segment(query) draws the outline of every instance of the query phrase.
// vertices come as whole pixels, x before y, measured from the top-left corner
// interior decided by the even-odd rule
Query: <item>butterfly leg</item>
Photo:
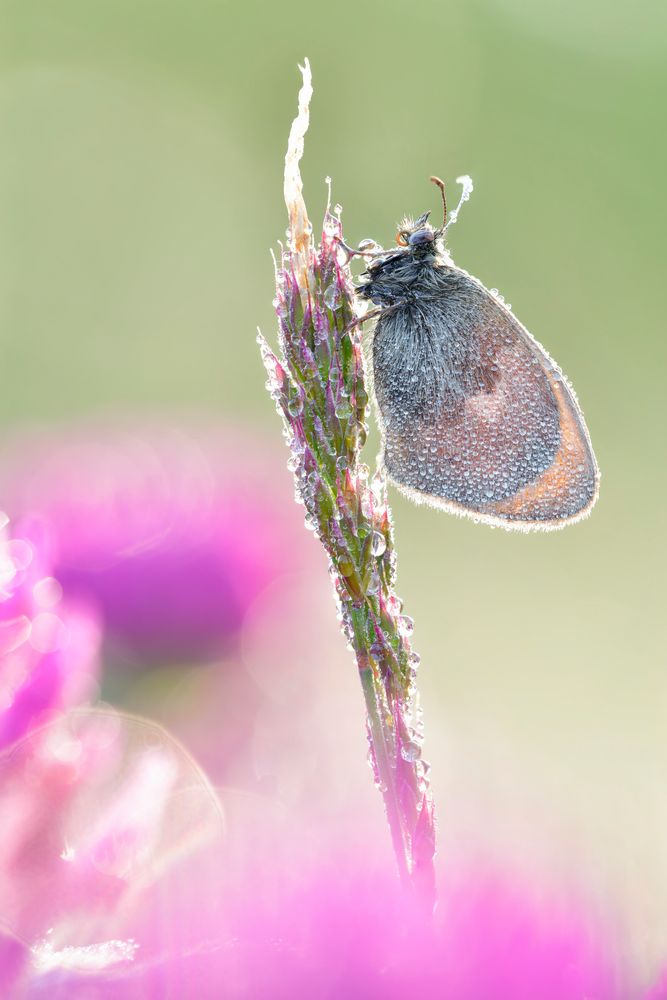
[[[346,244],[344,240],[340,237],[336,237],[335,241],[348,256],[348,261],[353,257],[358,255],[361,256],[367,255],[364,251],[353,248]]]
[[[340,237],[336,237],[335,241],[348,256],[348,261],[355,256],[359,256],[372,258],[384,256],[391,252],[383,249],[377,250],[355,249],[346,244]]]
[[[348,324],[343,332],[343,335],[350,333],[354,329],[368,320],[378,318],[389,314],[404,305],[408,299],[401,299],[388,306],[376,308],[365,314],[357,317]]]

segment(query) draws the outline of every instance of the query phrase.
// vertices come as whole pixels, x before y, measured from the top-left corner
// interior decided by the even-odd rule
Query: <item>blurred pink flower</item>
[[[202,928],[212,925],[219,905],[219,889],[211,877],[222,848],[223,821],[220,806],[201,771],[179,745],[159,727],[145,721],[102,710],[74,711],[25,738],[0,757],[0,812],[3,818],[3,836],[0,841],[0,901],[3,934],[0,940],[0,996],[9,997],[35,996],[64,974],[105,975],[133,961],[138,951],[146,968],[166,961],[169,956],[199,947]]]
[[[535,885],[519,873],[481,864],[448,877],[433,927],[410,909],[395,876],[390,856],[360,841],[343,843],[323,829],[292,828],[268,801],[222,795],[227,817],[224,837],[217,842],[209,818],[207,850],[192,851],[180,857],[180,879],[170,882],[170,859],[151,821],[146,824],[154,839],[144,837],[142,864],[152,877],[142,879],[149,904],[132,887],[132,876],[123,865],[112,872],[123,884],[125,896],[116,898],[110,892],[74,899],[90,918],[53,933],[33,942],[21,971],[23,996],[58,998],[118,998],[130,1000],[184,997],[262,1000],[302,997],[325,1000],[341,997],[390,1000],[414,996],[427,1000],[637,1000],[642,994],[613,958],[617,952],[609,924],[563,885]],[[157,787],[143,786],[143,795],[164,800],[163,782]],[[102,812],[118,824],[119,811]],[[162,865],[153,863],[162,851]],[[57,912],[57,899],[48,904]]]
[[[288,696],[295,702],[302,699],[312,667],[312,634],[325,627],[341,657],[327,576],[311,573],[323,556],[304,531],[282,456],[251,432],[183,420],[180,425],[119,420],[60,430],[24,432],[5,444],[0,460],[0,495],[9,510],[40,520],[49,537],[51,568],[68,599],[94,603],[103,625],[104,697],[145,708],[188,744],[210,774],[230,780],[232,772],[251,788],[270,782],[277,766],[255,768],[251,744],[264,705]],[[317,620],[306,622],[308,670],[292,678],[295,653],[300,667],[306,653],[295,634],[305,595],[311,613],[310,591],[323,595]],[[257,610],[280,626],[267,650],[246,666],[244,651],[261,625]],[[140,676],[134,667],[151,665],[153,674]],[[291,651],[275,649],[289,635]],[[354,718],[361,734],[364,720]],[[270,609],[280,606],[280,620]]]
[[[656,984],[645,996],[644,1000],[667,1000],[667,971],[665,971]]]
[[[23,435],[6,446],[0,465],[0,495],[12,516],[37,513],[45,521],[53,542],[53,572],[68,595],[97,602],[117,660],[138,663],[192,662],[216,657],[234,642],[247,608],[270,582],[313,562],[315,555],[303,532],[281,457],[248,432],[189,423],[176,428],[166,423],[118,423]]]
[[[211,775],[258,789],[292,779],[272,745],[292,727],[293,708],[303,709],[301,728],[312,718],[313,647],[322,661],[334,647],[338,662],[347,660],[336,631],[329,584],[319,565],[322,555],[303,530],[282,456],[265,447],[260,435],[185,421],[180,427],[143,421],[136,424],[119,421],[49,432],[22,433],[6,444],[0,459],[0,495],[11,510],[40,523],[49,541],[49,572],[56,576],[69,603],[84,601],[97,607],[104,637],[104,697],[150,712],[187,744]],[[363,719],[359,712],[351,721],[363,744]],[[134,666],[152,665],[153,673],[139,675]],[[356,677],[348,669],[345,680],[356,686]],[[289,739],[295,758],[298,743]]]
[[[370,795],[366,770],[357,764],[363,739],[362,713],[352,672],[342,673],[329,592],[311,583],[299,515],[288,496],[280,497],[261,448],[210,435],[204,444],[162,434],[123,437],[119,431],[23,449],[30,471],[10,462],[18,485],[1,493],[16,511],[40,510],[43,520],[21,523],[2,549],[0,606],[2,722],[0,769],[0,996],[13,1000],[105,1000],[315,998],[506,1000],[649,1000],[637,976],[622,964],[614,906],[602,916],[581,887],[534,876],[498,859],[456,858],[444,843],[441,901],[432,927],[409,908],[396,879],[379,809]],[[61,711],[93,693],[99,622],[70,595],[98,601],[116,638],[141,662],[182,649],[191,659],[234,643],[237,655],[227,671],[206,671],[206,683],[176,719],[210,764],[227,774],[233,746],[237,784],[269,790],[270,796],[212,789],[204,774],[177,742],[158,726],[106,710]],[[224,699],[216,679],[229,677]],[[67,583],[63,598],[53,572]],[[649,999],[663,1000],[659,986]]]
[[[0,540],[0,749],[10,744],[60,710],[84,702],[96,692],[100,630],[96,615],[80,601],[63,599],[60,584],[53,578],[48,552],[48,541],[38,523],[26,521],[18,524],[10,534],[5,523]]]

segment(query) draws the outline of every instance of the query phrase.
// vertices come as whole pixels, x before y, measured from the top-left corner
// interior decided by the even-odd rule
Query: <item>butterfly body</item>
[[[444,247],[442,233],[425,224],[424,217],[403,227],[404,247],[384,253],[369,264],[359,295],[380,307],[372,344],[373,383],[383,440],[383,462],[390,480],[414,499],[496,525],[522,530],[559,528],[586,515],[596,500],[599,475],[584,420],[572,390],[558,367],[504,304],[471,275],[454,266]]]

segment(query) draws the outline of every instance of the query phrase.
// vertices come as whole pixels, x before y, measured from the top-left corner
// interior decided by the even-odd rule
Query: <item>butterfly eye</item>
[[[396,243],[400,246],[404,247],[408,246],[408,233],[404,232],[399,232],[396,237]]]

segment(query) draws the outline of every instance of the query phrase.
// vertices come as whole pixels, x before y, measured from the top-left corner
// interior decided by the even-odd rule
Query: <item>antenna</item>
[[[445,192],[445,184],[438,176],[431,176],[430,181],[436,185],[440,189],[443,207],[443,220],[440,232],[444,232],[447,221],[447,208]]]

